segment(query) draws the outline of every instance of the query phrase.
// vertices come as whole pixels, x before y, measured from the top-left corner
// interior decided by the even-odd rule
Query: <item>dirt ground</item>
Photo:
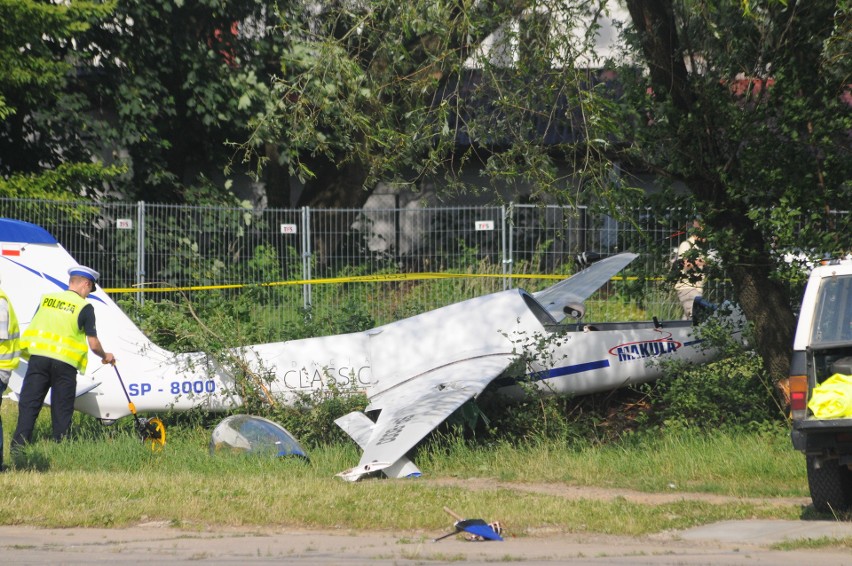
[[[522,537],[509,535],[504,542],[469,542],[459,535],[435,542],[435,532],[385,532],[315,531],[273,528],[175,528],[166,523],[151,522],[120,529],[43,529],[27,526],[0,526],[0,553],[3,565],[62,564],[112,565],[118,562],[172,564],[188,562],[206,564],[248,564],[277,563],[358,565],[393,564],[490,564],[494,562],[518,562],[530,564],[721,565],[797,565],[818,563],[823,566],[852,565],[852,550],[838,546],[814,550],[782,550],[772,546],[779,542],[809,539],[852,539],[852,523],[829,521],[745,521],[728,521],[683,531],[633,537],[539,531]],[[591,488],[546,484],[523,484],[476,480],[441,479],[428,481],[473,490],[503,488],[533,492],[574,499],[610,500],[617,498],[652,505],[687,499],[716,503],[751,501],[768,505],[800,505],[804,510],[810,502],[807,498],[747,499],[702,494],[668,493],[643,493],[630,490]]]
[[[733,503],[737,502],[784,506],[797,505],[804,508],[811,504],[810,498],[805,497],[785,498],[742,498],[711,494],[679,492],[675,489],[666,493],[648,493],[625,489],[603,488],[546,483],[535,483],[503,482],[480,478],[464,479],[442,478],[423,480],[443,486],[451,486],[473,491],[480,490],[503,489],[563,497],[567,499],[592,499],[605,501],[620,498],[630,502],[648,505],[660,505],[685,500],[700,501],[715,504]]]

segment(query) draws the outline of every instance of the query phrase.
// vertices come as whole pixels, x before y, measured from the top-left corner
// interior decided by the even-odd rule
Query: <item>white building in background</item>
[[[485,59],[498,66],[510,67],[515,65],[522,59],[523,47],[522,37],[524,25],[546,26],[553,36],[569,36],[573,40],[561,43],[563,51],[554,57],[553,68],[571,67],[590,69],[603,67],[607,61],[625,62],[625,53],[620,36],[620,30],[630,23],[630,17],[626,8],[620,0],[610,0],[595,14],[588,8],[601,8],[595,2],[595,6],[577,6],[572,2],[563,0],[560,4],[560,10],[554,13],[545,5],[540,5],[528,11],[523,18],[514,20],[490,35],[467,61],[466,68],[481,68],[481,61]],[[593,24],[597,25],[588,38],[584,37],[588,30],[592,30]]]

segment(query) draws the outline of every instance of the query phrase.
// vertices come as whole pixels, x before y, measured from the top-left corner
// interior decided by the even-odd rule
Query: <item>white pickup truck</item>
[[[813,269],[805,290],[794,341],[790,372],[790,392],[792,423],[791,435],[793,447],[805,454],[809,489],[815,509],[822,512],[834,512],[852,508],[852,418],[816,418],[807,406],[814,388],[834,374],[852,375],[852,259],[829,261]]]

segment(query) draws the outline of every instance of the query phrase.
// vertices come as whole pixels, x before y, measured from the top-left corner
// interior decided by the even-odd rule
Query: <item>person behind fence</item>
[[[675,266],[677,280],[674,287],[683,310],[683,319],[687,320],[692,318],[694,303],[695,299],[702,296],[705,276],[704,271],[706,265],[704,245],[705,239],[699,235],[701,230],[700,224],[696,219],[689,230],[689,236],[677,247]]]
[[[105,352],[97,335],[94,307],[85,300],[95,289],[99,273],[87,267],[77,266],[68,270],[69,283],[66,291],[43,295],[38,308],[29,325],[21,337],[21,347],[28,365],[19,398],[19,415],[11,446],[13,450],[32,440],[34,426],[48,390],[51,389],[51,414],[53,439],[59,441],[65,438],[70,427],[75,402],[77,372],[85,373],[89,349],[101,358],[104,364],[115,363],[113,353]]]
[[[12,371],[18,366],[20,357],[19,338],[19,328],[16,316],[10,300],[4,291],[0,288],[0,405],[2,401],[2,396],[8,384]],[[4,438],[2,423],[2,418],[0,418],[0,471],[4,471],[3,460]]]

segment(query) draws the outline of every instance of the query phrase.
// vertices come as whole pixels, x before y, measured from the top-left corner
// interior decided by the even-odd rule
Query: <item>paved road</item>
[[[229,565],[274,563],[355,565],[456,564],[490,564],[497,562],[517,562],[525,564],[620,565],[704,565],[723,566],[756,565],[799,566],[818,563],[822,566],[852,565],[852,550],[842,549],[784,551],[772,549],[772,544],[788,540],[831,538],[852,540],[852,524],[823,521],[755,521],[722,522],[689,530],[637,538],[579,534],[510,538],[503,542],[470,542],[453,537],[437,542],[431,542],[436,533],[361,533],[247,529],[181,530],[161,524],[148,524],[122,529],[44,529],[10,526],[0,527],[0,562],[5,565],[102,565],[151,563],[161,565],[188,563]]]

